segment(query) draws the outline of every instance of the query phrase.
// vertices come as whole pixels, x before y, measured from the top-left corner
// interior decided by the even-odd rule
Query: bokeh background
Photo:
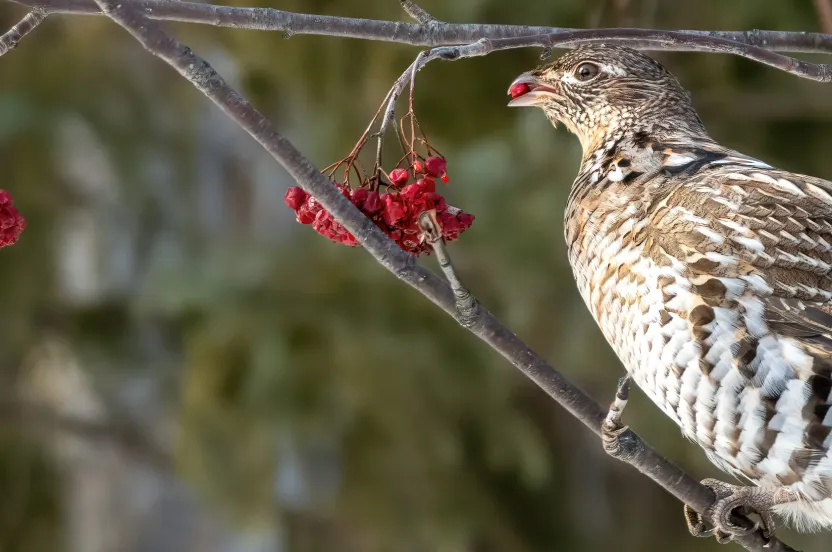
[[[336,245],[296,223],[281,199],[291,180],[275,161],[185,81],[105,18],[55,15],[0,60],[0,187],[10,191],[30,224],[18,245],[0,251],[0,552],[313,552],[317,551],[472,552],[718,550],[716,543],[687,536],[679,503],[635,471],[605,457],[597,439],[514,369],[360,250]],[[523,49],[452,63],[434,62],[418,75],[415,109],[432,143],[449,159],[448,201],[476,215],[476,223],[450,250],[463,276],[488,307],[554,365],[603,403],[609,402],[622,369],[590,318],[573,285],[562,238],[562,208],[579,161],[579,143],[563,129],[553,130],[539,111],[506,109],[506,87],[516,75],[539,63],[539,51]],[[167,27],[204,56],[290,137],[320,168],[347,154],[395,79],[419,51],[406,45],[172,24]],[[832,179],[831,88],[732,57],[712,54],[657,53],[690,90],[707,126],[716,139],[787,169]],[[423,6],[445,21],[571,26],[637,26],[663,28],[821,30],[816,2],[625,0],[423,0]],[[637,392],[625,419],[655,447],[698,477],[720,475],[659,411]],[[266,0],[238,3],[314,13],[406,20],[395,0]],[[832,537],[783,534],[792,545],[826,551]],[[6,30],[26,12],[19,5],[0,3],[0,22]]]

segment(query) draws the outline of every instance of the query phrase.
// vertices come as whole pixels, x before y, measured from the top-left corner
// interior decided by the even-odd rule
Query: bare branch
[[[403,10],[411,17],[423,25],[437,23],[440,21],[425,10],[410,0],[400,0]]]
[[[309,33],[393,41],[411,44],[477,42],[467,46],[457,46],[461,54],[455,55],[456,50],[446,49],[437,57],[452,59],[482,55],[500,50],[534,46],[544,48],[545,52],[554,47],[571,47],[580,43],[593,41],[620,42],[643,49],[700,51],[733,54],[753,60],[805,78],[825,82],[832,80],[832,65],[809,63],[773,52],[777,38],[785,48],[785,33],[757,31],[742,33],[632,29],[556,29],[486,25],[455,25],[434,21],[426,25],[411,25],[384,21],[301,14],[263,8],[236,8],[162,0],[141,0],[134,3],[147,17],[206,23],[233,27],[280,30],[290,34]],[[30,5],[38,6],[51,12],[98,13],[91,0],[15,0]],[[801,43],[800,50],[832,52],[832,36],[801,33],[786,33],[792,44]],[[812,47],[803,43],[808,36]],[[760,38],[760,33],[767,33],[767,38]]]
[[[822,82],[832,82],[832,64],[818,64],[806,62],[759,47],[735,42],[717,37],[692,35],[681,31],[657,31],[641,29],[585,29],[587,30],[560,31],[544,35],[490,40],[482,39],[476,43],[462,46],[445,46],[430,50],[426,62],[435,59],[454,60],[470,57],[483,56],[499,50],[528,47],[552,48],[573,46],[584,42],[605,41],[618,41],[630,44],[630,40],[652,43],[661,46],[668,44],[688,47],[695,50],[738,55],[801,77]]]
[[[35,7],[18,23],[0,37],[0,56],[17,47],[19,41],[25,36],[36,28],[43,20],[47,14],[43,9]]]
[[[312,34],[355,38],[430,47],[471,43],[484,38],[491,39],[513,38],[572,31],[577,29],[536,26],[434,23],[428,29],[426,25],[376,20],[295,13],[268,8],[240,8],[171,0],[137,0],[133,3],[149,18],[195,23],[234,28],[288,32],[290,34]],[[719,38],[775,51],[814,53],[832,53],[832,34],[758,30],[742,31],[709,31],[687,30],[677,31],[691,36]],[[102,14],[94,0],[11,0],[28,7],[40,7],[51,13]],[[631,37],[627,42],[631,47],[656,50],[703,51],[700,47],[688,44],[670,42],[660,43],[640,43],[637,37]]]

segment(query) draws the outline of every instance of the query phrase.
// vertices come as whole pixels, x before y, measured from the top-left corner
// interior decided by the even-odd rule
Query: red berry
[[[448,173],[443,173],[441,177],[441,179],[443,183],[447,183],[449,182],[449,178],[447,174]]]
[[[368,196],[369,192],[366,188],[357,188],[352,190],[350,194],[350,199],[353,204],[360,209]]]
[[[304,190],[297,186],[293,186],[288,189],[284,197],[284,203],[296,212],[303,204],[309,196]]]
[[[435,177],[440,176],[445,173],[447,164],[444,158],[434,156],[426,159],[425,164],[425,172],[429,175]]]
[[[318,212],[310,201],[306,201],[300,206],[296,212],[296,218],[299,223],[306,225],[310,224],[314,221],[316,216]]]
[[[408,173],[405,169],[397,168],[390,172],[389,176],[391,183],[395,186],[399,187],[405,185],[407,182],[409,177]]]
[[[423,172],[423,166],[422,162],[418,159],[416,160],[415,160],[413,164],[413,168],[414,172],[418,174]]]
[[[408,204],[420,197],[423,193],[423,191],[420,183],[421,183],[423,179],[419,179],[416,183],[409,185],[402,189],[401,193],[398,195],[402,198],[405,199]]]
[[[0,190],[0,248],[12,245],[16,243],[26,226],[26,222],[24,218],[12,204],[12,198],[10,194],[4,190]]]
[[[531,87],[526,83],[515,83],[509,88],[509,93],[513,99],[521,96],[531,91]]]
[[[385,223],[389,226],[395,226],[398,221],[405,217],[406,212],[402,204],[395,198],[392,195],[386,194],[384,198],[384,205],[382,211],[382,217]]]
[[[416,183],[423,192],[435,192],[436,188],[434,179],[428,176],[418,180]]]
[[[376,213],[382,208],[382,204],[379,193],[374,191],[368,193],[367,197],[363,203],[362,209],[365,214],[371,215]]]
[[[457,218],[464,229],[469,228],[472,224],[475,218],[473,215],[465,213],[458,213]]]

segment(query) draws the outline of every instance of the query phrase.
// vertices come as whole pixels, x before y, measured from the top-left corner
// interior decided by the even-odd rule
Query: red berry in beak
[[[509,90],[509,93],[513,99],[521,96],[531,91],[531,87],[526,83],[517,83],[511,86]]]

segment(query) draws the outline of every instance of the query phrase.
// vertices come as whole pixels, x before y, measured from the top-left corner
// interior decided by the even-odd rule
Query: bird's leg
[[[422,230],[422,238],[429,243],[436,255],[438,262],[452,289],[455,299],[456,311],[456,318],[461,325],[469,328],[474,326],[480,319],[480,306],[478,301],[467,289],[458,276],[452,264],[443,239],[441,228],[437,220],[435,210],[422,212],[419,219],[420,226]]]
[[[775,526],[772,510],[775,505],[797,501],[797,495],[784,488],[773,489],[760,487],[731,485],[714,479],[706,479],[701,482],[715,493],[715,501],[707,510],[704,517],[685,505],[684,511],[689,531],[693,536],[702,537],[714,536],[719,543],[730,542],[734,537],[747,535],[761,528],[764,537],[768,539],[774,536]],[[761,520],[750,527],[739,525],[731,518],[735,512],[743,515],[756,514]],[[714,526],[708,530],[703,518],[711,519]]]
[[[628,402],[631,378],[628,374],[620,379],[617,388],[615,398],[602,425],[602,441],[604,449],[609,455],[620,460],[624,451],[624,447],[622,447],[621,437],[624,432],[628,430],[628,426],[623,425],[621,421],[621,415]]]

